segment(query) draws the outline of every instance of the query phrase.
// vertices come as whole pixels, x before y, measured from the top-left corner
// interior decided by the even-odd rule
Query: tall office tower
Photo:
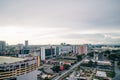
[[[6,42],[4,41],[0,41],[0,52],[4,51],[6,47]]]
[[[41,60],[45,60],[45,47],[41,47],[41,54],[40,57],[41,55]]]
[[[25,40],[25,47],[27,50],[28,46],[28,40]]]

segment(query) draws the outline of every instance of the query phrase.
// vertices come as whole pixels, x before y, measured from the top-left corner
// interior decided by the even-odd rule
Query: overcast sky
[[[31,44],[58,44],[62,42],[64,42],[72,44],[82,44],[86,43],[99,44],[104,44],[102,43],[109,44],[120,44],[120,0],[0,0],[0,40],[3,40],[10,44],[24,43],[24,40],[29,40],[30,45]]]

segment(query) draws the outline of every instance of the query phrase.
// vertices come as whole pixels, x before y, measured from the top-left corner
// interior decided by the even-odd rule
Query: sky
[[[0,0],[0,40],[6,41],[9,44],[13,44],[24,43],[25,40],[29,40],[29,44],[59,44],[63,42],[71,44],[120,44],[120,0]]]

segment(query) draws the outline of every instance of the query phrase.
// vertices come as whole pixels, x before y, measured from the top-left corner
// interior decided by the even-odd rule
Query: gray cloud
[[[111,41],[119,42],[119,36],[120,36],[118,32],[120,31],[120,15],[119,17],[120,11],[120,0],[95,0],[90,1],[88,0],[63,0],[9,0],[0,0],[0,27],[9,27],[13,26],[16,27],[28,27],[28,29],[26,28],[26,32],[30,27],[33,27],[33,30],[38,27],[40,29],[47,28],[51,28],[51,29],[55,28],[59,28],[50,32],[46,32],[49,30],[44,30],[45,32],[44,34],[43,31],[35,33],[37,32],[34,31],[30,34],[35,36],[38,37],[45,35],[47,39],[48,38],[50,38],[46,36],[48,35],[55,38],[77,39],[86,39],[92,42],[98,42],[96,41],[102,42],[113,42]],[[80,32],[87,32],[83,34],[77,34]],[[62,30],[60,30],[58,29],[61,28],[66,28]],[[53,36],[49,35],[51,34],[55,35]],[[106,40],[106,35],[108,35],[107,38]],[[88,34],[91,33],[93,34]]]
[[[96,39],[94,38],[99,39],[104,38],[104,35],[102,34],[75,34],[74,33],[70,34],[61,36],[63,38],[76,39],[84,39],[82,38],[87,39],[91,39],[89,38],[94,39]]]
[[[120,44],[120,33],[104,33],[90,34],[77,34],[71,33],[73,34],[68,34],[60,36],[61,38],[66,39],[75,39],[82,40],[86,40],[92,43],[103,43],[108,44],[106,43],[115,44],[113,43],[118,44]]]
[[[95,27],[100,28],[96,26],[98,26],[109,27],[119,25],[120,19],[119,15],[120,13],[119,5],[120,1],[116,0],[114,1],[110,0],[102,1],[94,1],[96,0],[90,1],[86,0],[84,1],[78,0],[74,1],[70,0],[62,1],[63,0],[58,1],[52,0],[52,1],[30,0],[25,0],[27,1],[21,0],[11,0],[13,1],[5,0],[0,2],[1,4],[1,11],[0,21],[2,25],[13,25],[30,26],[49,27],[74,27],[81,28],[82,26],[88,28]],[[87,24],[88,26],[85,25]]]

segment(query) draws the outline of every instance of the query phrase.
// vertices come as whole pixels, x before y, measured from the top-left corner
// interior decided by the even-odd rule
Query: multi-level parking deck
[[[9,57],[5,57],[1,56],[0,59],[0,80],[8,79],[12,78],[16,78],[18,76],[26,74],[31,72],[37,69],[39,65],[39,60],[38,62],[39,58],[37,57],[33,57],[25,58],[21,58]]]

